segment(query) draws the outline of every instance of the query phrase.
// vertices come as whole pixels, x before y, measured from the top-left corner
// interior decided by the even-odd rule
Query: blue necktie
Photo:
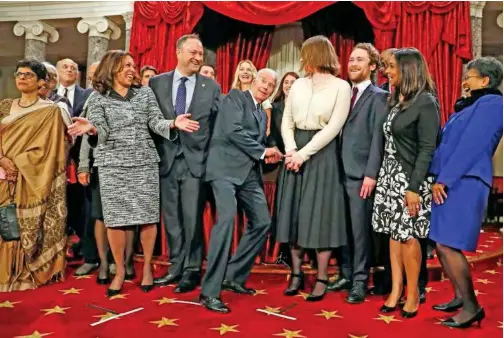
[[[266,137],[266,127],[267,122],[266,119],[266,115],[264,111],[262,109],[261,104],[258,104],[256,105],[257,111],[260,117],[260,121],[261,131],[262,137]]]
[[[178,87],[176,96],[175,105],[175,111],[176,115],[184,114],[186,109],[186,89],[185,82],[189,79],[186,77],[181,77],[180,79],[180,83]]]

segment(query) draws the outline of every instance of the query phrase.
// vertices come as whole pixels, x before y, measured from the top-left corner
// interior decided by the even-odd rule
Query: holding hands
[[[275,147],[267,148],[266,147],[265,154],[265,158],[264,156],[265,163],[276,163],[280,161],[283,157],[283,155],[276,146]]]
[[[297,173],[304,162],[303,158],[299,154],[296,150],[290,150],[285,156],[286,159],[285,164],[287,169],[293,171]]]
[[[405,206],[408,207],[409,215],[413,217],[418,215],[421,205],[420,198],[419,194],[416,193],[411,191],[406,191],[405,200]]]

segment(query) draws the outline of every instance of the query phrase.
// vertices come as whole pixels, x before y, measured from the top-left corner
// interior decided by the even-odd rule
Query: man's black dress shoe
[[[364,282],[354,282],[353,286],[346,299],[347,302],[351,304],[359,304],[363,302],[364,302],[366,293],[366,287]]]
[[[215,312],[224,313],[229,313],[230,309],[218,298],[213,297],[209,297],[202,295],[200,295],[200,300],[199,298],[200,303],[208,309]]]
[[[169,273],[162,277],[156,278],[153,280],[154,285],[162,286],[177,283],[180,279],[181,278],[180,276],[176,276]]]
[[[335,281],[329,284],[327,288],[327,291],[335,291],[350,290],[352,287],[352,282],[349,280],[343,277],[339,278]]]
[[[463,306],[463,302],[461,299],[455,298],[454,299],[447,303],[439,304],[435,305],[432,307],[434,310],[446,312],[453,312],[457,310]]]
[[[200,283],[200,277],[198,276],[189,276],[191,277],[186,277],[182,278],[177,286],[174,290],[175,293],[186,293],[195,290]]]
[[[245,286],[232,281],[224,280],[222,284],[222,289],[234,292],[240,294],[245,294],[252,295],[256,293],[255,289],[245,287]]]
[[[467,328],[471,326],[474,322],[478,322],[478,326],[481,326],[481,322],[485,317],[485,312],[483,308],[481,307],[475,314],[473,317],[468,320],[467,321],[458,323],[452,318],[450,318],[442,322],[441,323],[441,324],[449,327],[460,328]]]

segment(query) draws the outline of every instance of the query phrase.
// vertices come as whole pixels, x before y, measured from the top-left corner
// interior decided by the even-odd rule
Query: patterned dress
[[[418,215],[414,217],[409,216],[408,208],[404,206],[405,194],[409,184],[408,174],[403,169],[401,164],[396,157],[396,149],[391,129],[392,122],[400,109],[396,106],[391,110],[387,119],[384,124],[385,146],[384,158],[380,170],[376,188],[372,219],[372,224],[374,232],[386,233],[390,235],[393,240],[404,242],[412,238],[426,238],[429,232],[430,222],[433,177],[428,177],[423,181],[419,190],[421,206]]]

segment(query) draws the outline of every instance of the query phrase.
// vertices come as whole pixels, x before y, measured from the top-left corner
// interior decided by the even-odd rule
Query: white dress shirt
[[[357,87],[358,91],[355,102],[354,101],[354,106],[362,95],[363,93],[366,89],[372,83],[371,80],[366,80],[356,85],[354,84],[352,84],[352,89],[355,87]]]
[[[248,91],[250,94],[253,100],[255,108],[259,104],[255,98],[251,90],[248,90]],[[266,149],[260,158],[261,158],[262,161],[264,158],[266,153]],[[261,108],[264,109],[264,107]]]
[[[74,106],[75,90],[76,85],[74,84],[70,86],[66,87],[62,86],[64,85],[60,84],[57,91],[57,94],[64,97],[65,92],[65,88],[68,90],[66,96],[70,103],[71,103],[72,107]]]

